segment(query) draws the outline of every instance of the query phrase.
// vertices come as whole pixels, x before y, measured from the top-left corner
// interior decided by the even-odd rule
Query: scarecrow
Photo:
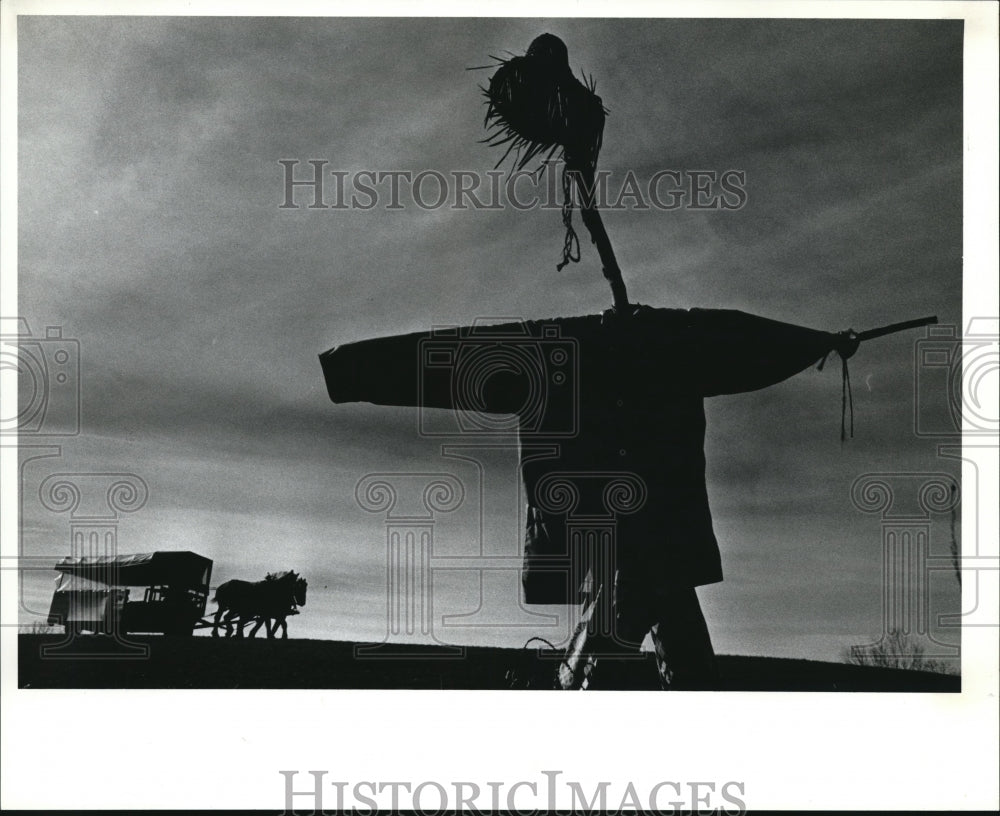
[[[522,481],[527,508],[522,583],[525,603],[582,605],[583,614],[556,673],[554,685],[561,688],[614,687],[624,657],[636,654],[647,633],[651,633],[662,688],[711,688],[717,681],[715,655],[695,587],[722,581],[721,556],[712,523],[705,478],[705,397],[757,390],[779,382],[836,353],[843,359],[844,412],[850,404],[847,362],[862,340],[934,321],[931,317],[864,333],[819,331],[731,310],[654,308],[631,303],[594,197],[594,180],[606,112],[591,83],[583,84],[570,71],[565,44],[546,33],[534,40],[525,55],[499,61],[486,90],[488,142],[515,151],[518,169],[539,155],[563,160],[563,222],[566,230],[561,267],[581,257],[571,215],[575,204],[598,252],[613,295],[613,306],[601,314],[461,328],[446,334],[427,332],[372,339],[341,345],[319,355],[329,394],[334,403],[358,401],[517,417]]]

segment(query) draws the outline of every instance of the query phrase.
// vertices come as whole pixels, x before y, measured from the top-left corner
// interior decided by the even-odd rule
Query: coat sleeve
[[[419,404],[419,355],[423,340],[429,336],[425,332],[371,339],[339,345],[321,354],[320,360],[329,396],[334,403],[365,401],[383,405],[413,406]]]
[[[686,340],[692,354],[690,373],[699,391],[705,396],[736,393],[756,390],[781,382],[817,362],[835,348],[838,340],[838,334],[810,329],[733,310],[713,310],[691,309],[688,313]]]
[[[508,338],[528,340],[531,336],[531,323],[512,323],[484,327],[474,326],[377,338],[339,345],[319,355],[330,399],[336,403],[363,401],[381,405],[473,410],[488,413],[515,413],[524,400],[524,393],[530,386],[524,370],[504,362],[511,354],[501,349]]]

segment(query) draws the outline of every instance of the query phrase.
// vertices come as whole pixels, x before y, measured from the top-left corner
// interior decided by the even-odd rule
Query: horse
[[[214,600],[219,606],[215,616],[213,636],[218,636],[220,617],[227,626],[227,637],[232,636],[232,621],[237,618],[237,637],[243,637],[243,629],[249,622],[256,620],[257,624],[251,631],[250,637],[254,637],[261,627],[267,623],[267,638],[273,638],[277,631],[278,626],[282,626],[283,638],[287,639],[287,615],[298,614],[297,606],[305,605],[307,581],[293,572],[269,573],[263,581],[253,583],[237,580],[226,582],[217,588]]]
[[[283,631],[282,637],[287,639],[287,624],[286,619],[289,614],[297,614],[297,607],[305,604],[307,584],[306,580],[294,572],[269,573],[263,581],[253,582],[230,580],[220,585],[216,590],[214,601],[219,605],[214,617],[213,636],[217,637],[220,623],[226,623],[226,637],[232,637],[233,620],[237,619],[237,637],[244,637],[243,627],[252,620],[257,620],[257,624],[251,632],[251,638],[267,622],[267,638],[273,638],[280,624]]]
[[[285,605],[284,609],[278,610],[274,615],[260,616],[257,625],[251,630],[250,637],[254,637],[257,631],[266,623],[267,638],[274,638],[280,625],[282,632],[282,639],[287,639],[287,616],[299,614],[298,607],[306,604],[307,582],[304,578],[297,577],[294,585],[292,602]],[[265,577],[265,581],[272,580],[277,580],[281,573],[272,573]]]
[[[293,578],[290,598],[281,603],[280,594],[274,597],[275,603],[268,611],[257,616],[257,625],[249,632],[252,639],[263,625],[267,625],[266,633],[268,638],[274,638],[280,625],[282,632],[282,639],[287,639],[287,616],[299,614],[298,607],[306,605],[307,581],[293,572],[283,572],[281,573],[269,573],[265,578],[265,582],[271,582],[285,580],[290,580],[289,575]]]

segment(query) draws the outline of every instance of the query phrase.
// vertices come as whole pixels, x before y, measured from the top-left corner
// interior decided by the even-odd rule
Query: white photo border
[[[280,808],[284,806],[282,769],[299,769],[301,789],[311,768],[340,780],[541,781],[545,769],[591,785],[603,779],[647,789],[660,780],[743,780],[749,809],[960,809],[997,807],[998,646],[996,628],[963,630],[962,694],[709,693],[657,697],[655,714],[647,695],[620,693],[581,696],[540,693],[375,691],[47,691],[17,689],[16,627],[2,630],[3,808],[168,808]],[[964,315],[997,315],[997,98],[997,5],[976,2],[632,3],[614,5],[614,16],[950,18],[965,19],[964,88]],[[358,4],[288,0],[284,3],[15,1],[2,3],[2,177],[16,180],[16,16],[26,14],[138,14],[161,15],[358,16]],[[372,1],[363,6],[364,16],[603,16],[607,3],[404,3]],[[0,193],[3,308],[17,303],[17,190],[8,180]],[[17,552],[16,450],[1,450],[3,557]],[[980,496],[980,550],[998,547],[997,504]],[[15,572],[2,570],[2,620],[17,620]],[[964,609],[972,606],[971,582],[965,582]],[[122,741],[122,724],[131,724],[127,750]],[[974,484],[972,465],[966,462],[963,480]],[[985,484],[996,486],[995,470]]]

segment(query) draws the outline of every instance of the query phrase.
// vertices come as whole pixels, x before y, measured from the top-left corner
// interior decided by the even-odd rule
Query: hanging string
[[[573,201],[572,178],[565,163],[562,169],[562,190],[563,194],[562,209],[562,219],[565,230],[564,244],[562,252],[562,260],[557,266],[557,271],[560,271],[571,262],[580,262],[580,249],[578,237],[572,224]]]
[[[846,432],[847,424],[846,420],[848,411],[850,412],[850,437],[854,438],[854,416],[853,397],[848,366],[847,357],[841,355],[842,365],[842,404],[841,427],[841,443],[843,444],[846,440],[847,436]],[[817,366],[817,370],[822,371],[829,356],[830,352],[826,353]]]
[[[842,406],[841,429],[841,443],[843,444],[846,438],[845,429],[845,418],[846,410],[849,405],[850,415],[850,435],[853,440],[854,434],[854,417],[853,396],[850,382],[850,378],[847,358],[842,356]]]

